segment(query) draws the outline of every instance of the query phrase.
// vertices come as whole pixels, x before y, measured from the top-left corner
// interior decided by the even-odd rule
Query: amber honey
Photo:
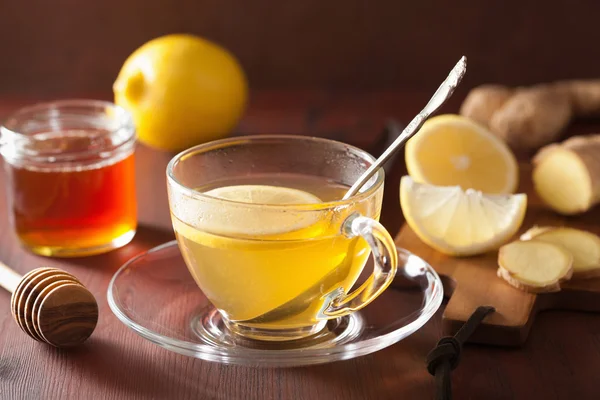
[[[55,171],[33,170],[17,167],[10,169],[11,185],[15,195],[12,206],[16,231],[21,241],[37,253],[52,255],[56,253],[68,253],[72,248],[78,253],[83,249],[101,251],[103,247],[119,240],[129,242],[136,228],[136,209],[135,186],[133,179],[134,154],[110,165],[94,167],[81,170],[63,170]]]
[[[55,103],[51,108],[59,111],[47,112],[43,111],[49,106],[37,106],[23,111],[2,127],[2,135],[5,142],[2,151],[5,161],[9,210],[16,234],[25,247],[38,254],[49,256],[80,256],[100,253],[122,246],[130,241],[135,234],[137,222],[134,155],[135,134],[126,114],[109,103],[90,101],[67,101]],[[27,126],[36,128],[28,131]]]

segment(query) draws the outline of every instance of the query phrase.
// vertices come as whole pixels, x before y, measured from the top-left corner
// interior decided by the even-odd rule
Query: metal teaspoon
[[[454,91],[461,81],[466,72],[466,58],[464,55],[450,72],[448,76],[433,95],[422,111],[416,115],[399,136],[381,155],[359,178],[346,193],[343,198],[345,200],[356,194],[365,183],[381,168],[383,164],[411,138],[422,126],[425,121],[445,103],[448,98],[450,98]]]

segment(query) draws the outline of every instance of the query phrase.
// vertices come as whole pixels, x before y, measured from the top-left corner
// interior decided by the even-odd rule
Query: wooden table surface
[[[0,259],[22,273],[41,265],[57,266],[75,274],[97,298],[100,309],[99,326],[85,345],[75,349],[60,350],[35,342],[24,335],[13,321],[9,309],[10,294],[0,291],[0,341],[0,399],[291,399],[431,399],[434,395],[433,379],[425,369],[425,356],[441,336],[441,311],[418,332],[397,344],[371,355],[352,360],[318,366],[286,369],[267,369],[220,365],[178,355],[146,341],[121,324],[109,309],[106,299],[107,285],[113,273],[132,256],[173,238],[169,217],[165,183],[165,167],[172,154],[157,152],[141,146],[137,152],[137,188],[139,207],[139,230],[132,243],[117,251],[95,257],[62,260],[38,257],[23,250],[18,244],[7,219],[4,180],[0,185],[0,224],[6,228],[0,231]],[[459,399],[600,399],[600,390],[595,380],[600,370],[600,315],[566,312],[551,312],[539,316],[524,347],[513,349],[469,345],[464,349],[459,367],[453,373],[454,396]],[[405,122],[425,103],[427,94],[380,93],[263,92],[253,95],[250,108],[238,129],[240,134],[263,133],[292,133],[324,136],[352,143],[376,153],[381,149],[381,132],[387,118],[394,117]],[[398,201],[398,180],[405,173],[403,160],[399,159],[387,178],[382,221],[391,232],[398,232],[402,222]],[[0,99],[0,119],[19,105],[30,103],[34,99]],[[456,100],[443,111],[456,111]]]

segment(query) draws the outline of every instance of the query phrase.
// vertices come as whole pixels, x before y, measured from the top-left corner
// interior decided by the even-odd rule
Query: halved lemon
[[[406,221],[420,239],[437,250],[446,254],[463,256],[479,254],[496,249],[510,239],[520,228],[526,212],[527,198],[525,194],[503,195],[490,195],[471,189],[464,190],[459,186],[437,186],[418,183],[408,176],[401,178],[400,193],[400,202]]]
[[[443,186],[453,186],[457,185],[464,189],[472,189],[492,194],[503,194],[514,193],[518,184],[518,167],[515,157],[507,145],[481,125],[467,118],[458,115],[448,114],[434,117],[428,120],[417,134],[409,140],[406,146],[406,163],[409,174],[418,182],[426,183]]]

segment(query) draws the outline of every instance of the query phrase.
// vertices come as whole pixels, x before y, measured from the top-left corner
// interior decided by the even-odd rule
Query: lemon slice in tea
[[[318,219],[315,211],[311,209],[303,210],[285,209],[275,210],[268,207],[270,205],[304,205],[322,203],[319,198],[305,191],[285,187],[262,185],[238,185],[221,187],[205,192],[206,195],[238,203],[246,203],[266,206],[265,208],[249,209],[243,205],[230,203],[222,205],[222,209],[219,213],[220,217],[211,221],[210,231],[231,236],[257,236],[261,237],[286,234],[299,231],[316,223]]]
[[[203,193],[210,196],[232,201],[256,204],[281,205],[304,204],[312,204],[322,202],[319,198],[308,192],[296,189],[286,187],[263,185],[237,185],[233,186],[226,186],[216,188]]]
[[[282,207],[278,208],[268,207],[274,205],[284,206],[289,205],[310,205],[322,203],[319,198],[308,192],[286,187],[263,185],[236,185],[220,187],[204,192],[208,196],[228,201],[222,203],[217,200],[194,200],[189,205],[181,207],[176,205],[174,215],[181,221],[175,221],[177,231],[191,239],[196,236],[208,233],[232,238],[249,239],[271,239],[284,240],[303,239],[316,236],[321,233],[326,224],[320,222],[325,216],[310,207],[303,207],[299,209]],[[248,203],[255,206],[248,208]],[[184,224],[188,226],[179,226]]]

